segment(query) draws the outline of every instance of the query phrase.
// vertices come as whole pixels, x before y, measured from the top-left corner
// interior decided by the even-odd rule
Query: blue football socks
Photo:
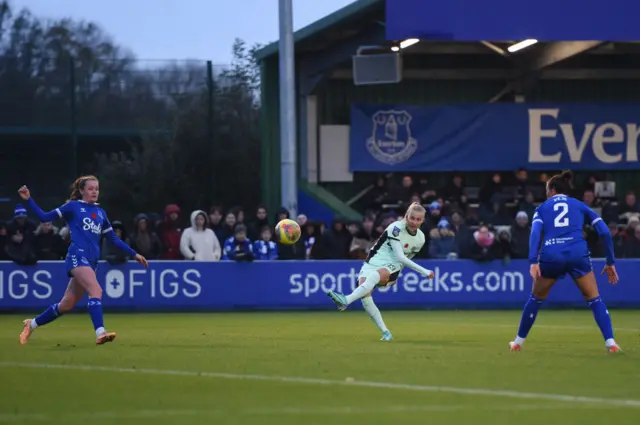
[[[98,298],[89,298],[87,306],[97,336],[104,332],[103,312],[101,300]]]
[[[517,338],[525,339],[528,335],[536,319],[539,310],[544,300],[538,299],[532,293],[524,307],[518,331]]]
[[[32,321],[31,328],[35,328],[39,326],[43,326],[57,319],[60,315],[58,308],[58,303],[51,305],[44,311]]]
[[[608,311],[606,306],[599,295],[598,297],[588,300],[588,304],[592,310],[595,320],[597,324],[600,329],[605,341],[612,340],[614,336],[611,319]]]

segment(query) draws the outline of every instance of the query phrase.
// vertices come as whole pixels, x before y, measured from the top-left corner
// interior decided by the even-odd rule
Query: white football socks
[[[386,332],[388,330],[382,318],[382,316],[379,310],[371,297],[364,297],[361,301],[364,308],[367,313],[378,328],[382,332]]]
[[[38,326],[38,325],[35,318],[31,320],[30,324],[30,328],[33,329],[37,328]]]
[[[380,281],[380,276],[378,272],[371,272],[363,283],[350,294],[346,296],[347,303],[350,304],[356,300],[363,298],[371,292]]]

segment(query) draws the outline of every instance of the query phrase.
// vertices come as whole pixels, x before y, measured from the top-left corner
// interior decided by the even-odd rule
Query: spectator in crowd
[[[246,226],[240,224],[236,227],[234,236],[231,237],[225,241],[223,259],[228,260],[241,262],[244,261],[253,261],[254,257],[252,242],[247,237],[247,231]]]
[[[456,245],[458,249],[458,253],[459,257],[463,258],[467,256],[468,248],[470,244],[470,232],[468,226],[464,223],[464,219],[462,213],[458,211],[454,211],[451,215],[449,222],[449,227],[455,235],[456,241]]]
[[[296,221],[301,228],[302,228],[306,225],[308,221],[308,217],[304,214],[299,214],[297,218],[296,217]]]
[[[450,223],[444,218],[438,222],[437,227],[431,230],[430,235],[430,241],[428,249],[430,258],[444,259],[447,258],[458,258],[458,248],[456,242],[456,235],[451,229]]]
[[[640,258],[640,226],[636,226],[634,230],[633,236],[627,239],[624,245],[624,254],[625,258]]]
[[[260,231],[260,235],[259,239],[254,242],[253,247],[253,252],[256,260],[274,260],[278,258],[278,248],[276,243],[273,240],[272,242],[273,234],[271,227],[267,224],[262,227]]]
[[[618,212],[620,220],[629,220],[630,217],[640,215],[640,206],[637,201],[636,196],[634,191],[628,191],[625,195],[624,202],[618,208]]]
[[[635,234],[635,229],[640,223],[640,218],[636,216],[632,216],[627,220],[627,225],[625,229],[626,238],[628,239],[632,238]]]
[[[34,249],[36,256],[39,261],[52,261],[61,260],[66,253],[66,249],[63,241],[58,234],[58,229],[53,226],[51,222],[46,222],[39,225],[34,233]]]
[[[303,240],[305,248],[305,258],[308,259],[314,258],[313,253],[314,247],[317,240],[316,224],[309,221],[307,221],[306,225],[301,229],[302,233],[301,239]]]
[[[218,206],[212,206],[209,211],[209,227],[215,234],[219,241],[224,241],[224,230],[222,222],[223,215],[223,211],[222,207]]]
[[[400,185],[395,185],[390,189],[389,194],[390,201],[399,202],[402,204],[408,203],[411,198],[415,192],[418,192],[418,188],[414,184],[412,177],[408,175],[404,175],[402,179]]]
[[[493,205],[496,201],[500,202],[501,201],[500,197],[503,191],[503,187],[502,180],[500,173],[494,173],[491,178],[482,188],[479,195],[480,205],[481,209],[492,211]]]
[[[387,182],[383,176],[378,176],[375,181],[373,187],[367,195],[366,208],[376,210],[381,210],[383,205],[388,197],[388,193]]]
[[[347,229],[345,225],[345,221],[339,217],[334,217],[331,228],[326,230],[323,235],[324,246],[327,258],[334,259],[344,259],[348,258],[349,251],[351,243],[352,236]]]
[[[591,189],[585,189],[583,192],[582,200],[588,207],[593,208],[600,207],[600,202],[596,198],[593,190]]]
[[[9,259],[19,265],[33,265],[37,263],[37,257],[34,251],[32,243],[34,239],[22,233],[22,228],[14,228],[13,232],[9,238],[8,242],[5,247],[5,252]]]
[[[149,217],[145,214],[139,214],[134,218],[135,228],[131,235],[129,240],[131,248],[149,260],[161,258],[163,251],[163,247],[160,239],[156,233],[151,229]]]
[[[248,237],[252,240],[259,240],[262,233],[262,229],[266,226],[270,226],[268,218],[268,213],[266,207],[262,205],[258,205],[255,216],[253,220],[248,227],[249,232]]]
[[[495,235],[486,225],[482,225],[474,232],[469,254],[471,258],[477,261],[492,261],[500,257],[500,247],[496,240]]]
[[[517,202],[523,201],[526,195],[529,190],[530,183],[528,179],[528,173],[523,167],[517,170],[515,177],[515,193],[514,200]]]
[[[437,201],[433,201],[432,203],[427,206],[428,213],[425,218],[425,220],[421,227],[423,232],[425,236],[429,235],[431,230],[435,228],[442,218],[441,208],[442,208],[441,204]]]
[[[10,259],[5,251],[5,247],[8,245],[10,238],[8,234],[8,227],[6,223],[0,221],[0,261],[9,261]]]
[[[527,212],[523,211],[519,211],[516,215],[515,224],[511,225],[510,238],[510,250],[514,259],[524,259],[528,258],[529,250],[530,222],[530,218]]]
[[[234,206],[236,207],[231,208],[230,212],[232,212],[236,219],[236,221],[235,225],[245,225],[246,228],[245,219],[245,215],[244,210],[243,208],[239,206]]]
[[[221,232],[222,236],[221,240],[225,240],[225,241],[234,236],[237,223],[236,215],[232,212],[228,212],[225,216],[225,220]]]
[[[513,221],[511,216],[506,208],[505,204],[503,203],[499,194],[495,194],[492,199],[490,209],[483,208],[480,212],[480,221],[485,223],[489,223],[495,225],[510,225]]]
[[[148,220],[148,225],[150,230],[158,235],[158,231],[161,227],[163,219],[160,214],[159,214],[155,212],[152,212],[147,214]]]
[[[195,210],[190,215],[191,226],[183,231],[180,243],[180,250],[185,259],[199,261],[218,261],[221,257],[221,246],[215,234],[209,227],[207,214],[201,210]]]
[[[427,178],[423,176],[420,180],[418,189],[420,194],[421,199],[420,203],[424,203],[429,204],[436,200],[438,196],[436,188],[431,184]],[[405,209],[409,206],[404,204],[403,209]]]
[[[9,235],[12,236],[17,233],[21,234],[28,244],[32,245],[34,234],[37,227],[36,223],[28,218],[26,209],[20,204],[17,204],[14,210],[14,214],[13,219],[9,224]]]
[[[532,221],[535,211],[536,207],[534,195],[531,190],[527,190],[524,199],[520,200],[517,207],[519,212],[521,211],[526,213],[530,221]]]
[[[463,179],[462,175],[456,172],[453,176],[451,181],[445,190],[445,199],[455,205],[456,203],[459,207],[462,202],[462,198],[465,194]]]
[[[161,258],[164,260],[179,260],[183,258],[180,251],[180,244],[182,227],[179,220],[180,218],[181,210],[177,204],[170,204],[165,207],[164,214],[164,219],[159,227],[158,234],[161,240],[164,250]]]
[[[513,253],[511,249],[511,237],[510,232],[503,228],[497,231],[498,234],[497,243],[499,251],[496,252],[497,257],[505,260],[505,262],[509,262],[512,257],[513,259]]]

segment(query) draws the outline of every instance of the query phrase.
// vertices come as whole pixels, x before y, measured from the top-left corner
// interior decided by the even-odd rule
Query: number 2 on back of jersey
[[[558,203],[554,204],[553,211],[560,211],[558,215],[554,218],[554,227],[565,227],[569,226],[569,218],[565,216],[568,214],[569,209],[568,204],[563,202]]]

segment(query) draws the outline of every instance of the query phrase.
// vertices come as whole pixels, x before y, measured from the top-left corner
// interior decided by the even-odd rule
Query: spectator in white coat
[[[189,260],[204,261],[219,261],[221,257],[221,247],[218,239],[215,234],[208,226],[208,218],[206,213],[200,210],[192,211],[190,219],[191,227],[185,229],[182,234],[180,242],[180,250],[185,259]]]

